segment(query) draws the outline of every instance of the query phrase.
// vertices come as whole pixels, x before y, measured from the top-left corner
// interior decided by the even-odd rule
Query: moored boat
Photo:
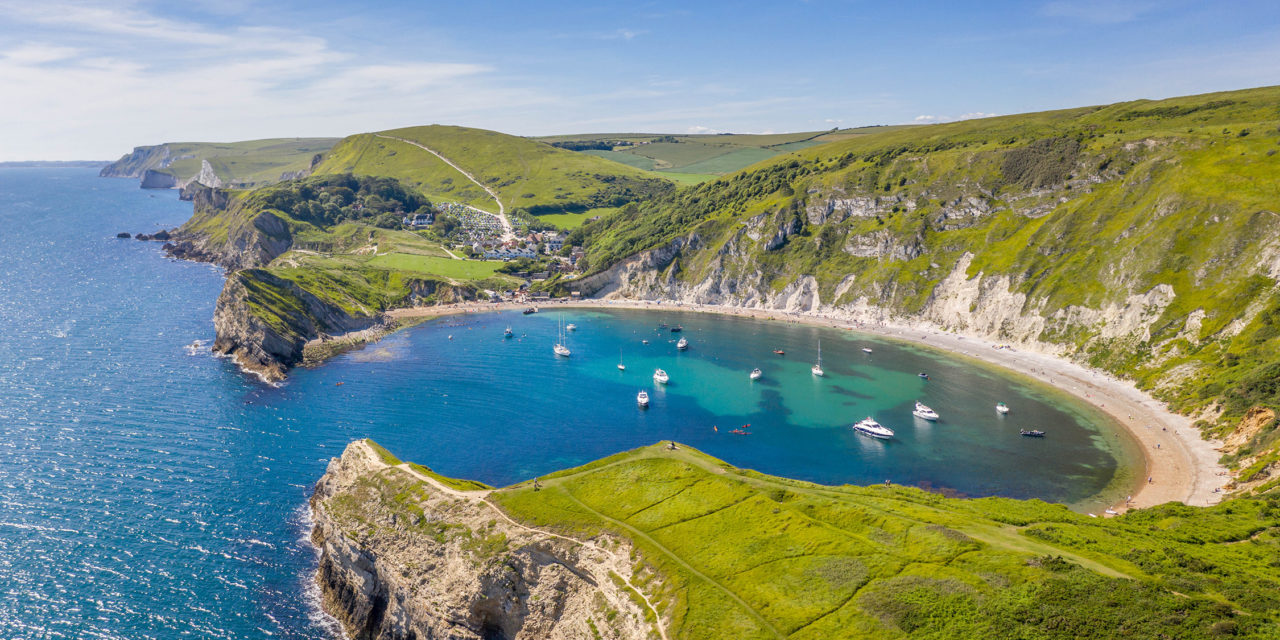
[[[867,348],[865,347],[861,349],[861,350],[866,353],[871,353],[873,352],[871,348]]]
[[[756,380],[760,379],[763,375],[762,370],[758,368],[754,368],[750,375],[750,380]]]
[[[821,377],[825,376],[825,372],[822,366],[821,343],[818,339],[817,357],[817,361],[811,368],[811,372],[814,376]]]
[[[894,437],[894,431],[882,425],[869,416],[863,420],[853,425],[853,429],[860,434],[879,439],[888,439]]]
[[[996,410],[999,414],[1004,415],[1010,413],[1010,408],[1006,404],[1002,402],[998,402],[996,405]]]
[[[568,357],[572,354],[566,344],[567,340],[563,329],[558,323],[558,331],[557,342],[554,344],[553,349],[554,354],[559,357]]]
[[[637,394],[636,400],[638,405],[643,408],[648,408],[650,400],[649,396],[646,391],[642,390]]]
[[[773,353],[777,355],[785,355],[785,351],[780,349],[776,349],[772,351],[774,352]]]
[[[667,384],[669,380],[669,375],[662,369],[660,368],[655,370],[653,377],[654,381],[659,384]]]
[[[504,331],[504,338],[509,338],[513,337],[513,332],[510,326],[507,326]]]
[[[572,323],[570,323],[566,325],[565,329],[568,331],[575,331],[577,328],[576,324]]]
[[[1045,432],[1041,430],[1033,430],[1020,429],[1020,435],[1028,437],[1045,437]]]
[[[673,333],[678,333],[682,331],[683,329],[682,325],[675,325],[677,326],[670,327],[670,332]]]
[[[939,414],[929,407],[917,401],[913,411],[913,415],[918,418],[929,421],[935,421],[939,419]]]
[[[688,340],[683,337],[678,341],[676,346],[678,350],[685,350],[688,348],[689,344]]]

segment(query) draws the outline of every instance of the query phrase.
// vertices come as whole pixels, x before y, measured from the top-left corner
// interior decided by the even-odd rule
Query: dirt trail
[[[499,210],[497,215],[503,228],[503,240],[515,239],[512,226],[505,213],[505,208],[501,200],[496,192],[481,182],[472,175],[443,155],[432,149],[414,141],[382,134],[373,134],[377,137],[398,141],[418,148],[430,153],[460,173],[472,182],[486,191],[497,204]],[[489,215],[496,215],[469,205],[463,205]]]

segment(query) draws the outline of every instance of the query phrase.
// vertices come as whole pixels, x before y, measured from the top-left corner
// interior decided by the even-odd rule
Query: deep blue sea
[[[145,192],[132,180],[101,179],[88,169],[0,169],[0,630],[2,638],[328,638],[334,630],[314,606],[306,499],[325,466],[352,438],[373,437],[397,454],[445,473],[502,485],[662,439],[678,439],[739,466],[826,483],[893,481],[972,495],[1001,495],[1077,503],[1100,492],[1127,488],[1126,447],[1100,414],[1050,389],[935,353],[849,332],[722,316],[636,311],[564,311],[562,320],[579,326],[568,338],[574,356],[557,360],[551,351],[560,312],[465,315],[437,319],[293,376],[281,387],[263,386],[191,342],[212,339],[211,315],[224,275],[212,266],[165,259],[158,244],[113,238],[117,231],[148,232],[179,225],[191,212],[171,191]],[[898,432],[890,443],[856,436],[848,426],[869,414]],[[936,425],[913,419],[909,409],[918,398],[943,414]],[[682,354],[659,323],[682,324],[692,347]],[[817,380],[809,372],[820,339],[828,376]],[[657,366],[670,372],[672,384],[655,390],[651,376]],[[1050,431],[1044,441],[1018,437],[1024,425]],[[652,408],[641,412],[633,400],[641,388],[653,394]],[[994,413],[997,400],[1014,408],[1007,418]],[[761,381],[748,379],[753,366],[764,369]],[[750,436],[729,433],[747,424]],[[502,338],[509,324],[517,337]]]

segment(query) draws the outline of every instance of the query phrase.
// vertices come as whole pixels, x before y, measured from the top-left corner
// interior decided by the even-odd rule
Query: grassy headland
[[[224,186],[246,188],[271,184],[285,179],[289,175],[304,175],[316,160],[337,142],[338,138],[285,138],[223,143],[186,142],[140,147],[103,169],[102,176],[139,177],[148,170],[171,175],[180,182],[188,180],[200,174],[205,160],[209,163],[214,173]]]
[[[531,481],[490,492],[487,499],[521,524],[585,540],[606,532],[627,540],[638,552],[632,586],[653,601],[669,638],[1017,637],[1055,638],[1272,637],[1280,631],[1280,586],[1274,574],[1280,554],[1280,498],[1232,500],[1208,509],[1173,504],[1137,511],[1112,519],[1088,518],[1055,504],[994,498],[971,500],[952,499],[901,486],[822,486],[742,470],[683,446],[673,452],[662,442],[545,476],[536,490]],[[390,512],[413,516],[412,491],[382,492]],[[484,488],[430,474],[437,481],[463,491]],[[375,445],[390,466],[400,461]]]

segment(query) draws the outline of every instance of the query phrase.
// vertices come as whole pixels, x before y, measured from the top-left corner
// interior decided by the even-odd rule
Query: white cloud
[[[928,124],[952,122],[997,116],[999,114],[984,112],[970,112],[955,117],[940,115],[922,115],[915,117],[911,122],[915,124]]]
[[[0,0],[0,10],[28,27],[32,37],[26,42],[0,51],[0,135],[0,160],[72,158],[114,159],[136,145],[193,139],[226,140],[314,135],[338,135],[427,122],[476,122],[497,112],[555,102],[539,92],[505,85],[490,65],[463,61],[372,59],[318,37],[289,29],[194,25],[156,17],[127,6],[64,4],[17,5]]]
[[[699,125],[693,125],[686,128],[686,133],[691,134],[715,134],[722,133],[721,130]]]

